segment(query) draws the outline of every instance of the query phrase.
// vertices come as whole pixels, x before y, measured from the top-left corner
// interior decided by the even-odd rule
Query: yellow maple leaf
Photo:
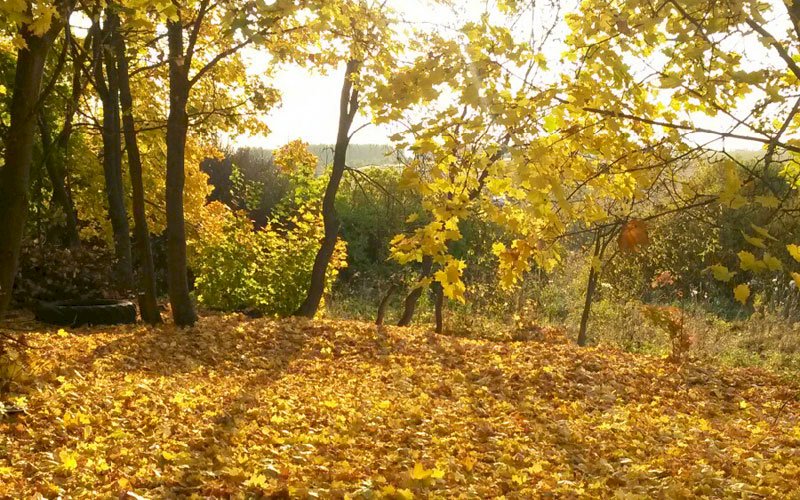
[[[425,469],[421,463],[416,463],[410,475],[412,479],[417,480],[423,480],[428,479],[431,475],[431,471]]]
[[[43,36],[50,28],[54,15],[57,15],[56,8],[51,5],[47,5],[41,2],[37,2],[32,13],[33,15],[33,21],[30,23],[29,28],[32,33],[37,36]]]
[[[766,246],[764,240],[764,239],[751,236],[743,232],[742,233],[742,234],[745,240],[750,244],[756,247],[764,249]]]
[[[736,300],[744,305],[747,301],[751,293],[748,284],[740,284],[734,288],[734,296]]]
[[[745,251],[741,251],[737,254],[740,261],[740,266],[742,270],[748,271],[758,272],[765,269],[766,265],[761,261],[757,259],[752,253]]]
[[[77,467],[77,452],[71,452],[67,450],[61,450],[58,455],[61,463],[61,466],[64,470],[69,471],[75,470]]]
[[[763,207],[768,208],[776,208],[780,205],[780,201],[774,196],[757,196],[753,199]]]
[[[790,244],[786,246],[787,250],[792,257],[797,261],[800,262],[800,246],[792,244]]]
[[[718,264],[709,267],[715,279],[724,282],[728,282],[735,276],[736,272],[732,272],[725,266]]]
[[[412,479],[422,481],[429,479],[440,479],[444,477],[444,471],[440,469],[436,468],[431,469],[427,469],[420,463],[416,463],[410,475]]]
[[[262,474],[254,474],[242,484],[247,487],[265,489],[267,486],[267,478]]]
[[[776,240],[776,238],[770,234],[768,230],[765,228],[751,223],[750,225],[752,229],[764,238],[772,240]]]
[[[767,267],[770,271],[778,271],[783,269],[782,262],[777,258],[773,256],[768,253],[765,253],[762,260]]]

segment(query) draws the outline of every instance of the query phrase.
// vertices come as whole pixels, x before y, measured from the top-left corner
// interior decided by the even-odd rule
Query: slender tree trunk
[[[66,182],[66,175],[63,163],[64,156],[60,154],[60,148],[53,141],[50,128],[46,117],[40,111],[39,116],[39,127],[45,167],[53,189],[53,201],[61,208],[65,215],[67,243],[72,248],[80,248],[77,213]]]
[[[444,298],[443,289],[440,283],[436,282],[433,287],[434,298],[435,325],[435,332],[439,334],[443,333],[443,314]]]
[[[136,241],[141,263],[139,274],[139,306],[142,319],[149,324],[160,324],[162,320],[158,307],[155,270],[149,231],[146,218],[142,166],[132,111],[133,104],[125,42],[119,30],[119,17],[113,9],[108,9],[108,18],[111,30],[111,38],[117,61],[118,77],[123,129],[127,153],[129,171],[132,189],[132,200]]]
[[[337,241],[340,222],[335,206],[335,200],[346,165],[346,156],[350,138],[349,134],[352,123],[358,108],[358,90],[353,88],[353,77],[359,70],[359,62],[351,60],[347,64],[340,100],[340,112],[337,137],[335,148],[331,175],[324,195],[322,211],[324,223],[324,237],[313,266],[310,285],[304,302],[294,315],[313,318],[318,310],[325,289],[327,269]]]
[[[596,235],[592,262],[589,273],[584,306],[582,314],[577,342],[579,346],[585,346],[588,340],[588,325],[594,293],[599,276],[599,270],[595,263],[602,255],[603,248],[601,231],[600,233],[599,229]]]
[[[392,284],[389,288],[379,304],[376,317],[376,325],[380,326],[383,325],[385,315],[389,302],[398,285]]]
[[[398,326],[408,326],[413,319],[418,301],[423,291],[422,287],[416,287],[407,295],[404,304],[404,311],[398,323]],[[421,279],[425,279],[431,275],[433,261],[430,256],[424,256],[422,263],[422,268],[420,273]]]
[[[116,261],[116,281],[120,290],[126,292],[133,289],[133,279],[130,230],[124,200],[124,191],[122,173],[121,129],[120,125],[119,96],[116,62],[113,52],[107,48],[110,21],[107,17],[105,26],[100,37],[99,26],[95,25],[94,53],[95,59],[94,63],[95,83],[102,102],[103,114],[102,134],[103,142],[103,165],[110,222],[112,226]],[[106,70],[104,75],[103,68],[104,64]]]
[[[0,171],[0,319],[4,316],[11,302],[13,285],[17,270],[27,211],[29,182],[36,123],[46,56],[62,26],[52,26],[48,33],[41,37],[34,36],[25,28],[20,32],[28,47],[18,50],[12,100],[8,112],[10,119],[10,124],[5,140],[4,164]]]
[[[188,68],[185,62],[182,23],[168,21],[170,107],[167,125],[167,158],[166,191],[168,288],[174,323],[180,326],[192,326],[198,319],[189,293],[184,214],[183,195],[185,180],[185,144],[187,136],[188,118],[186,109],[190,88],[188,77]]]

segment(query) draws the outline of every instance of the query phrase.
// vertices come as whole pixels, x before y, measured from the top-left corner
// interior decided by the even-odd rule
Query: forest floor
[[[194,497],[352,498],[505,497],[510,498],[559,497],[685,498],[694,496],[800,498],[800,404],[796,385],[764,371],[722,369],[689,363],[679,367],[664,359],[555,342],[495,342],[431,335],[422,329],[385,328],[359,322],[250,319],[221,315],[204,317],[194,329],[127,327],[60,330],[31,322],[16,322],[12,329],[28,331],[30,375],[6,401],[25,407],[26,415],[0,417],[0,497],[23,498],[42,496],[135,498],[126,491],[148,498]]]

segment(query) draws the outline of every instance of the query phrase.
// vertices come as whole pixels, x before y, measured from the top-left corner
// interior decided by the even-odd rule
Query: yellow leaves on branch
[[[742,187],[742,181],[735,166],[731,164],[728,164],[726,169],[723,187],[719,195],[720,203],[724,206],[735,209],[740,208],[746,204],[746,199],[740,194]]]
[[[511,288],[516,284],[523,272],[530,267],[529,260],[531,249],[524,240],[517,240],[512,243],[511,249],[501,242],[497,242],[493,244],[493,252],[498,259],[498,273],[500,280],[501,287],[507,290]]]
[[[441,284],[445,296],[451,299],[464,303],[465,301],[465,286],[461,278],[462,271],[465,267],[465,262],[449,257],[441,270],[437,271],[434,276],[437,282]]]
[[[36,2],[33,7],[32,16],[32,20],[29,26],[30,31],[37,36],[43,36],[50,28],[54,19],[58,17],[58,13],[56,9],[53,5],[49,5],[44,2]]]

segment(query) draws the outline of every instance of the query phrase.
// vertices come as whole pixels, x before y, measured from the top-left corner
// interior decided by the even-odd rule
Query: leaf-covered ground
[[[764,372],[720,371],[694,365],[680,369],[660,359],[563,344],[534,342],[502,343],[429,335],[422,330],[389,328],[378,333],[373,325],[341,321],[246,320],[239,316],[211,316],[188,331],[140,326],[59,332],[39,326],[29,336],[36,379],[24,399],[27,415],[0,419],[0,496],[118,496],[127,490],[146,497],[352,497],[356,498],[499,497],[609,497],[615,493],[625,498],[746,497],[800,497],[800,407],[795,398],[795,388]]]

